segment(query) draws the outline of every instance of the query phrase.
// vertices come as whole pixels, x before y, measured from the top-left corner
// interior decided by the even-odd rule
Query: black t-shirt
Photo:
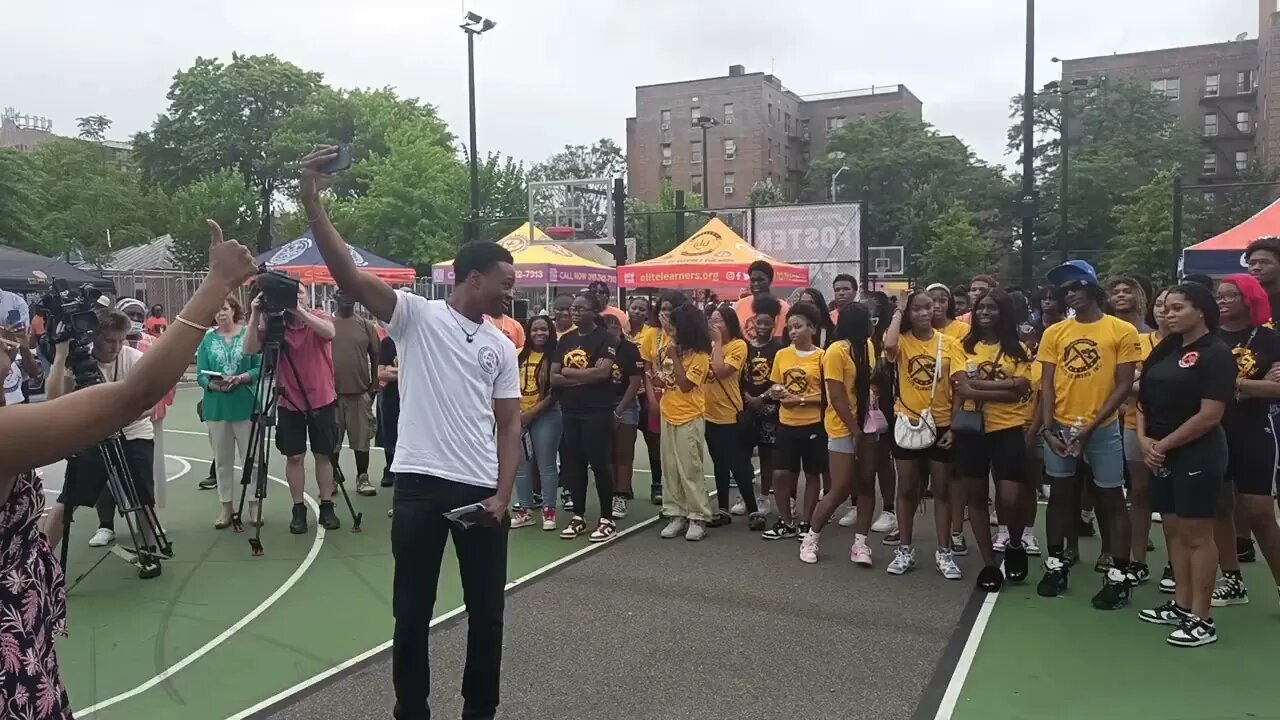
[[[611,382],[614,389],[614,399],[621,399],[627,388],[632,377],[642,376],[644,364],[637,346],[632,342],[623,337],[616,349],[616,358],[611,373]]]
[[[557,341],[557,358],[553,361],[560,364],[562,368],[587,369],[594,368],[601,359],[617,361],[615,344],[611,335],[603,327],[597,326],[585,334],[575,329],[565,333]],[[607,377],[601,381],[589,384],[561,388],[559,392],[560,405],[563,411],[570,414],[613,409],[616,399],[611,378]]]
[[[382,339],[380,343],[378,365],[399,367],[397,349],[393,340],[389,336]],[[386,383],[382,390],[384,404],[390,403],[398,408],[399,398],[398,381],[391,381]]]
[[[1260,327],[1237,331],[1219,330],[1219,335],[1231,350],[1237,367],[1237,378],[1245,380],[1262,380],[1274,363],[1280,362],[1280,335],[1270,328]],[[1271,400],[1256,398],[1242,398],[1228,403],[1222,424],[1228,428],[1243,427],[1260,427],[1267,424]]]
[[[776,336],[763,346],[757,346],[752,342],[747,342],[747,355],[741,376],[741,389],[750,396],[758,396],[772,386],[770,379],[773,364],[776,354],[783,346],[782,342]]]
[[[1280,321],[1280,292],[1268,294],[1269,303],[1271,308],[1272,315],[1272,319],[1267,326],[1275,329]]]
[[[1214,334],[1208,334],[1188,345],[1179,347],[1153,364],[1148,361],[1144,366],[1140,387],[1139,398],[1144,416],[1147,436],[1156,439],[1165,437],[1198,412],[1203,398],[1228,402],[1235,396],[1236,362],[1231,350],[1221,338]]]

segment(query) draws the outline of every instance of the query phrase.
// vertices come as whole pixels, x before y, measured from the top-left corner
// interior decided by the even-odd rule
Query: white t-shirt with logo
[[[28,305],[22,297],[12,292],[0,290],[0,325],[9,326],[15,326],[26,329],[30,327],[30,314]],[[8,374],[3,380],[3,388],[6,405],[20,405],[24,400],[22,389],[23,373],[21,369],[21,359],[13,361]]]
[[[520,398],[516,349],[503,333],[488,322],[475,323],[453,310],[443,300],[432,300],[401,290],[387,328],[399,354],[399,389],[400,395],[399,436],[392,468],[393,472],[432,475],[452,481],[496,489],[498,472],[497,431],[493,400]],[[465,337],[474,332],[471,343]]]
[[[116,360],[110,363],[98,363],[105,381],[109,383],[123,380],[131,373],[135,365],[141,358],[144,353],[125,344],[117,356]],[[131,422],[123,428],[123,435],[127,440],[142,439],[155,440],[154,428],[150,419],[150,410]],[[66,372],[70,378],[69,368]]]

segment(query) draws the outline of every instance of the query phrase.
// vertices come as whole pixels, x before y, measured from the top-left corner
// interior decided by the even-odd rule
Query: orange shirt
[[[521,323],[510,316],[505,315],[496,318],[485,314],[485,319],[499,329],[508,339],[512,341],[518,351],[522,348],[525,343],[525,332]]]
[[[735,311],[743,328],[744,334],[749,338],[754,338],[754,325],[752,321],[754,314],[752,307],[754,296],[749,296],[739,299],[735,305]],[[790,308],[789,303],[785,300],[779,299],[781,308],[779,317],[775,317],[775,337],[782,337],[785,329],[785,319]]]

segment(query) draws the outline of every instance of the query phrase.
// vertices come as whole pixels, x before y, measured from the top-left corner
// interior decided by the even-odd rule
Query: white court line
[[[331,677],[392,647],[392,641],[388,640],[364,652],[266,699],[226,719],[229,720],[244,720],[254,714]],[[598,549],[611,545],[620,538],[656,523],[661,517],[656,515],[619,532],[611,542],[590,544],[573,553],[534,570],[527,574],[507,584],[503,591],[507,592],[563,565]],[[464,612],[465,606],[460,606],[433,619],[429,627],[434,627]]]
[[[238,621],[194,651],[145,682],[133,688],[76,712],[78,717],[86,717],[97,711],[134,697],[152,688],[176,674],[216,648],[241,630],[272,606],[289,590],[298,583],[314,562],[323,544],[326,532],[317,522],[316,531],[311,548],[302,562],[282,585],[256,607]],[[165,454],[179,461],[210,463],[207,459]],[[304,501],[318,517],[318,504],[312,496],[304,493]],[[269,475],[269,479],[287,487],[287,483],[282,479]]]
[[[990,593],[984,599],[956,665],[935,716],[935,720],[950,720],[957,704],[982,637],[1000,593]]]

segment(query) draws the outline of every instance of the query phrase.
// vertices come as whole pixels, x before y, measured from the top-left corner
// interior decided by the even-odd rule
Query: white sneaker
[[[887,573],[895,575],[902,575],[915,568],[916,562],[914,548],[899,545],[895,550],[894,557],[887,568]]]
[[[627,511],[627,500],[625,497],[615,495],[612,499],[612,508],[611,514],[614,519],[622,519],[626,517]]]
[[[944,578],[951,580],[958,580],[963,577],[963,573],[955,561],[953,553],[949,550],[944,550],[940,549],[935,552],[935,565],[937,569]]]
[[[992,547],[995,552],[1003,552],[1010,537],[1007,526],[1000,525],[993,537],[992,543]]]
[[[1152,512],[1151,518],[1154,523],[1163,523],[1162,515],[1160,513]]]
[[[114,530],[107,528],[98,528],[94,535],[88,540],[88,545],[95,548],[109,546],[115,539],[115,534]]]
[[[1042,552],[1033,530],[1029,528],[1023,530],[1022,543],[1026,551],[1029,556],[1040,556]]]
[[[731,515],[740,516],[746,514],[746,508],[744,500],[740,497],[738,497],[731,507],[729,511]]]
[[[774,508],[771,495],[762,495],[757,497],[757,504],[760,513],[767,515],[773,512]]]
[[[808,564],[813,564],[818,562],[819,534],[811,530],[802,536],[799,556],[801,561]]]
[[[671,539],[682,535],[688,527],[688,523],[686,519],[682,517],[677,517],[671,519],[667,526],[661,531],[660,536],[665,539]]]
[[[700,541],[706,536],[705,522],[696,520],[688,522],[688,526],[684,536],[687,541]]]
[[[838,525],[842,527],[852,527],[856,521],[857,511],[856,507],[852,507],[838,520]]]
[[[882,511],[870,528],[871,532],[888,534],[898,531],[898,525],[895,513]]]

